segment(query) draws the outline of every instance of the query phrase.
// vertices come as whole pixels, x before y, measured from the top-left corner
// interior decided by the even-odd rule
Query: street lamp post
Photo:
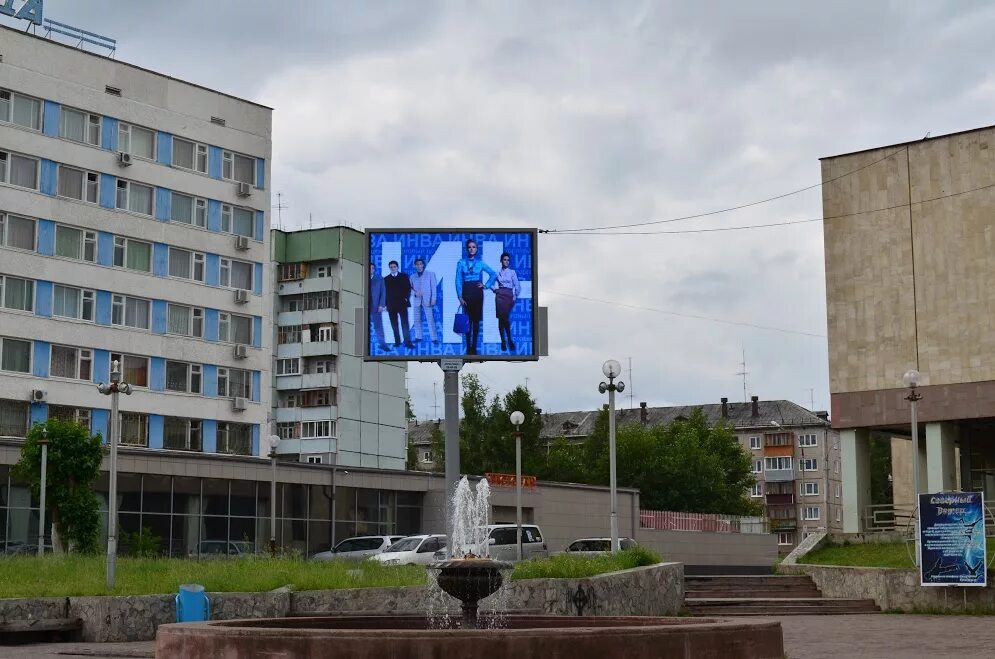
[[[117,451],[120,435],[119,402],[119,394],[131,395],[132,390],[131,386],[121,381],[120,364],[118,360],[113,360],[112,365],[109,384],[103,383],[98,384],[98,389],[102,394],[111,396],[111,413],[109,433],[110,437],[109,444],[110,457],[109,462],[108,529],[107,560],[106,571],[107,590],[112,590],[114,586],[117,548],[116,540],[117,514]]]
[[[919,536],[919,515],[917,511],[919,503],[920,484],[918,422],[918,414],[917,405],[922,396],[917,390],[920,384],[921,376],[917,370],[913,369],[905,373],[903,377],[903,383],[910,393],[905,397],[910,403],[912,447],[912,463],[914,496],[913,503],[915,515],[915,562],[918,567],[921,563]]]
[[[47,426],[42,429],[42,438],[39,442],[41,449],[41,473],[40,477],[39,510],[38,556],[44,556],[44,536],[46,513],[47,466],[47,451],[48,439]]]
[[[524,414],[520,411],[513,411],[510,416],[510,421],[515,427],[516,453],[516,520],[517,528],[516,532],[517,544],[517,550],[516,557],[518,561],[522,561],[522,506],[521,502],[522,488],[522,478],[521,447],[522,435],[520,431],[520,427],[525,421]]]
[[[618,552],[620,548],[619,543],[619,537],[617,507],[616,452],[615,393],[620,393],[624,391],[625,386],[623,382],[614,380],[621,375],[621,366],[618,361],[611,359],[604,362],[602,370],[608,381],[599,383],[599,391],[603,393],[608,392],[609,398],[609,456],[610,478],[610,499],[611,547],[613,552]]]
[[[276,449],[280,442],[280,437],[276,435],[272,435],[269,440],[271,449],[269,456],[271,460],[271,478],[270,521],[270,534],[269,549],[271,556],[275,557],[277,548],[276,537],[276,484],[277,480],[276,475]]]

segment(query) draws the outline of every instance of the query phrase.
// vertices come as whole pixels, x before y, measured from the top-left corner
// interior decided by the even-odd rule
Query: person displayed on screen
[[[390,349],[385,340],[384,331],[382,320],[382,313],[386,307],[386,294],[385,290],[384,279],[376,274],[375,264],[370,263],[370,282],[368,292],[368,307],[371,326],[374,328],[377,342],[377,347],[382,351],[386,351]]]
[[[384,278],[384,283],[386,291],[386,306],[394,338],[394,347],[401,347],[401,334],[403,334],[404,347],[411,348],[415,347],[410,338],[410,334],[408,314],[408,308],[410,304],[409,297],[411,293],[411,284],[408,275],[399,271],[399,265],[397,261],[392,260],[388,263],[390,271]]]
[[[460,302],[469,318],[470,324],[470,329],[466,336],[466,355],[476,355],[481,319],[482,321],[484,289],[491,289],[496,279],[496,273],[478,257],[478,247],[476,241],[468,238],[465,245],[466,249],[466,256],[458,262],[456,270],[456,288],[460,293]],[[491,275],[485,285],[483,280],[484,273]]]
[[[494,287],[495,297],[495,308],[501,340],[501,351],[508,350],[514,351],[516,347],[511,335],[510,314],[521,292],[521,287],[516,272],[510,267],[511,257],[509,253],[503,252],[500,258],[501,265],[496,277],[496,283]]]
[[[434,307],[436,302],[437,284],[436,273],[425,270],[425,261],[421,258],[416,258],[414,264],[416,272],[410,276],[411,286],[411,300],[414,314],[414,341],[419,343],[422,339],[421,326],[423,313],[428,327],[428,333],[432,343],[437,342],[437,336],[434,317]]]

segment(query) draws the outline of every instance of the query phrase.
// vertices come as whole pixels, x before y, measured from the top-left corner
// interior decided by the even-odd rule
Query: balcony
[[[786,494],[766,494],[766,505],[785,505],[794,504],[794,493],[788,493]]]
[[[763,450],[764,457],[790,457],[794,455],[794,445],[766,445]]]
[[[305,421],[316,421],[337,418],[337,406],[333,405],[327,406],[303,407],[281,407],[276,409],[275,416],[275,421],[279,423],[285,423]]]
[[[338,354],[338,341],[315,341],[303,343],[303,356],[309,357],[312,356],[332,356]]]
[[[795,478],[793,467],[788,469],[765,470],[764,475],[764,480],[767,482],[782,482],[793,481]]]
[[[301,376],[301,383],[299,388],[304,389],[315,389],[337,387],[337,373],[321,373],[319,374],[306,374]]]
[[[770,528],[772,532],[783,531],[792,531],[797,529],[797,520],[793,519],[770,519]]]

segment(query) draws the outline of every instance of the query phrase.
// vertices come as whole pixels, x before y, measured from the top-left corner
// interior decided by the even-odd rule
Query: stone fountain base
[[[672,657],[766,659],[784,657],[781,626],[776,622],[698,618],[521,616],[512,614],[504,617],[502,629],[429,629],[425,616],[354,616],[239,620],[161,625],[157,633],[156,658],[211,659],[218,657],[233,659],[264,656],[423,659],[438,657],[461,659],[513,657],[628,659]]]

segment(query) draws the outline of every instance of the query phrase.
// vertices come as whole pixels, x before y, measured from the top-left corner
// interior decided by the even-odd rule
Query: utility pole
[[[628,356],[628,363],[629,377],[630,381],[628,387],[629,385],[630,397],[630,410],[634,409],[634,390],[632,372],[632,358]]]
[[[745,353],[745,349],[743,349],[742,357],[743,359],[740,365],[742,366],[742,370],[735,374],[742,377],[743,385],[743,403],[749,402],[747,384],[747,377],[748,373],[746,365]]]

